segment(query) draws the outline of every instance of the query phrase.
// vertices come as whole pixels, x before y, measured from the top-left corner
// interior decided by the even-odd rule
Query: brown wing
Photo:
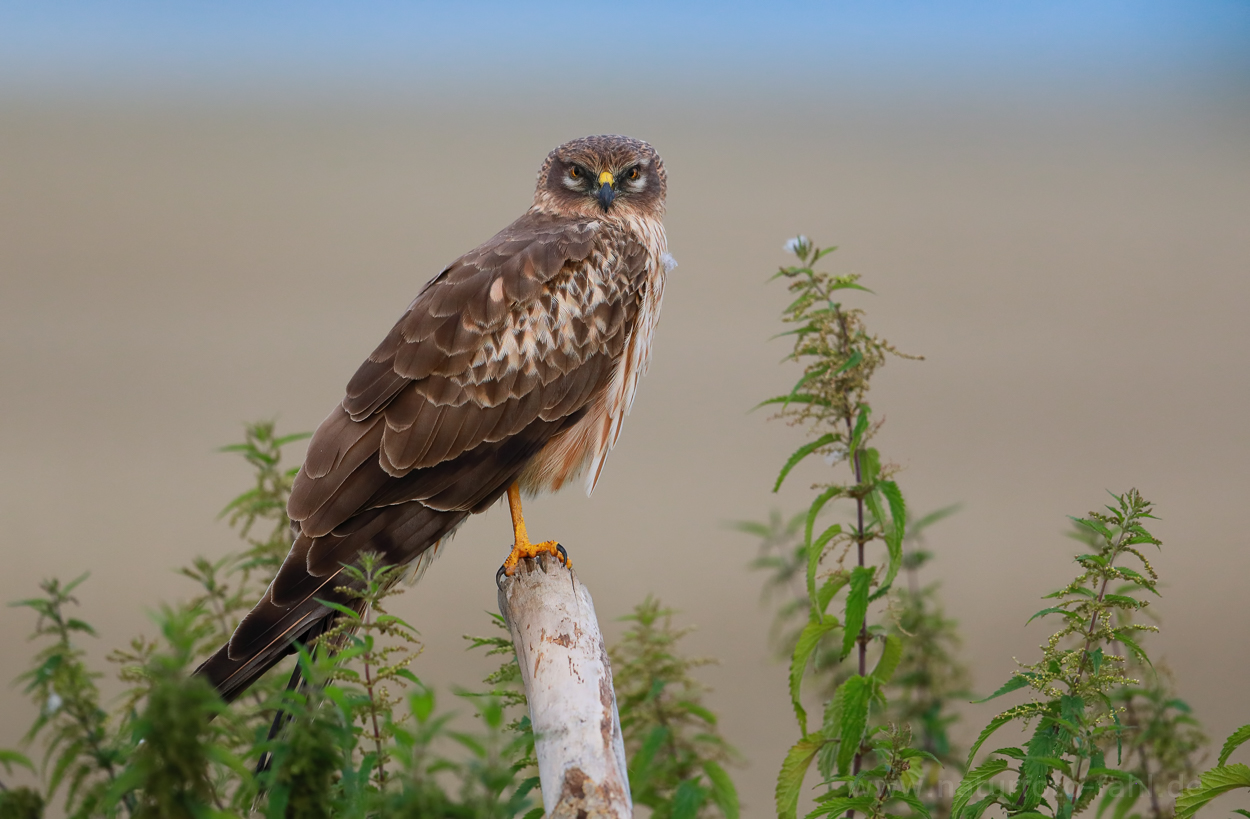
[[[576,422],[610,379],[637,311],[642,247],[587,222],[530,213],[446,269],[428,284],[349,383],[345,399],[316,430],[287,505],[297,538],[263,599],[242,621],[229,643],[200,668],[229,700],[290,651],[290,644],[332,612],[316,599],[350,602],[335,591],[342,568],[365,551],[379,552],[387,564],[407,564],[439,541],[468,516],[493,504],[551,437]]]

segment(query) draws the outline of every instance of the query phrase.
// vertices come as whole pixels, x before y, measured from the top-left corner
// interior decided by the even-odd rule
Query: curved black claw
[[[556,545],[556,549],[564,565],[567,566],[569,565],[569,559],[567,551],[561,544],[557,543]]]
[[[497,571],[495,579],[497,587],[499,587],[502,579],[505,575],[506,571],[506,565],[502,563]]]

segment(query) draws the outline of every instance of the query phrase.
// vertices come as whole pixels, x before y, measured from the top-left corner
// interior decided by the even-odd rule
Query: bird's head
[[[545,211],[597,218],[634,215],[659,219],[663,215],[666,191],[666,177],[662,160],[649,143],[616,134],[584,137],[564,144],[550,152],[539,173],[534,205]]]

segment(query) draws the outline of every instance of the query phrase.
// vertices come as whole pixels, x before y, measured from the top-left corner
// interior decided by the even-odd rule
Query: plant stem
[[[1081,658],[1076,674],[1070,685],[1070,691],[1075,690],[1083,673],[1100,617],[1103,613],[1102,606],[1111,577],[1110,573],[1115,559],[1121,551],[1121,547],[1126,536],[1126,531],[1122,530],[1112,544],[1106,567],[1102,572],[1102,582],[1095,601],[1092,605],[1093,615],[1086,633],[1086,639]],[[1081,785],[1081,767],[1083,760],[1078,758],[1073,778],[1073,791],[1071,799],[1074,807],[1077,801]]]
[[[378,705],[375,697],[374,684],[371,674],[368,652],[362,656],[367,695],[369,699],[369,708],[373,731],[373,738],[377,755],[377,774],[379,787],[385,787],[386,781],[385,760],[378,720]],[[367,606],[365,612],[365,618],[366,634],[371,621],[371,606]]]

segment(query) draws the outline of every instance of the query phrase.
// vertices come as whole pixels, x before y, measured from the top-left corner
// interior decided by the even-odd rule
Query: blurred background
[[[708,4],[224,2],[0,2],[0,598],[30,597],[41,578],[90,572],[80,614],[99,628],[93,658],[152,628],[148,612],[193,590],[172,571],[198,554],[221,556],[238,542],[216,513],[250,481],[243,462],[214,448],[241,439],[243,421],[276,417],[283,431],[311,430],[340,398],[346,381],[425,281],[527,208],[539,163],[554,145],[587,133],[622,132],[651,141],[669,167],[669,246],[681,265],[671,274],[651,372],[593,499],[575,489],[527,505],[531,532],[568,545],[610,636],[622,630],[614,620],[651,592],[679,611],[690,652],[720,659],[703,673],[727,738],[743,752],[737,775],[747,816],[768,815],[775,772],[795,733],[782,665],[772,658],[753,541],[725,524],[803,507],[818,463],[774,497],[771,480],[801,434],[748,409],[794,382],[776,333],[785,287],[765,284],[794,233],[840,247],[829,267],[864,275],[870,326],[922,361],[892,361],[879,377],[873,404],[886,423],[877,441],[916,511],[961,502],[963,511],[930,530],[925,580],[940,581],[980,692],[993,691],[1051,632],[1026,618],[1074,574],[1066,520],[1135,485],[1157,504],[1163,633],[1149,640],[1215,739],[1250,720],[1247,495],[1250,491],[1250,332],[1250,6],[1243,2],[960,2]],[[466,526],[422,584],[395,607],[421,630],[426,646],[413,671],[439,688],[478,682],[490,663],[464,651],[463,633],[483,633],[495,604],[494,572],[511,544],[506,512],[496,509]],[[28,610],[0,610],[4,676],[16,675],[30,655]],[[0,746],[14,746],[36,711],[14,687],[0,689]],[[998,711],[972,705],[955,735],[966,738]]]

